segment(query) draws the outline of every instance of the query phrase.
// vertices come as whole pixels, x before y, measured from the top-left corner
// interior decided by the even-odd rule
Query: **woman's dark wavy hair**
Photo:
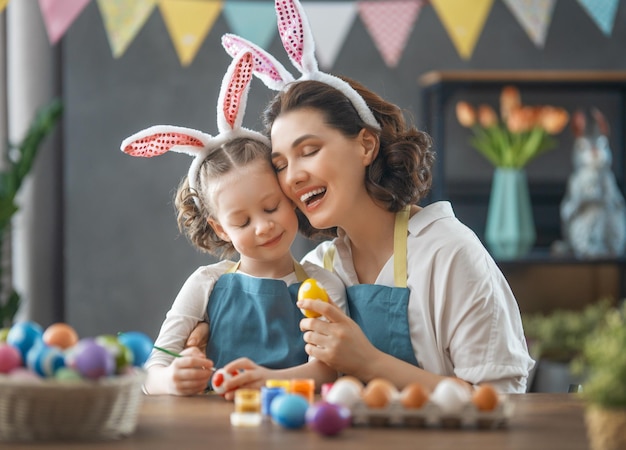
[[[268,164],[268,168],[272,169],[270,148],[259,141],[247,138],[236,138],[211,151],[201,164],[198,171],[197,186],[199,192],[189,187],[188,176],[184,177],[179,186],[175,195],[174,202],[177,213],[178,228],[197,249],[222,257],[229,257],[235,255],[236,251],[232,243],[222,240],[208,223],[208,219],[215,217],[214,204],[213,200],[208,193],[212,191],[209,187],[222,176],[238,168],[244,167],[257,160],[263,160]]]
[[[274,122],[281,114],[304,108],[309,108],[321,111],[327,125],[342,132],[347,138],[355,138],[363,128],[367,128],[378,137],[380,145],[378,155],[365,172],[365,185],[369,194],[376,202],[392,212],[401,211],[406,205],[418,203],[430,190],[432,183],[432,167],[435,157],[430,136],[407,123],[402,110],[396,105],[386,101],[356,81],[341,77],[347,82],[362,96],[381,126],[381,130],[376,130],[364,123],[348,98],[339,91],[326,83],[310,80],[294,82],[286,91],[279,92],[270,102],[263,113],[263,120],[268,136]],[[336,235],[336,229],[319,230],[312,227],[307,218],[298,210],[300,230],[305,236],[312,238],[325,238]]]

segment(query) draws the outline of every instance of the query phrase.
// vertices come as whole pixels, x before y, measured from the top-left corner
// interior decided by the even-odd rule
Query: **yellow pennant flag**
[[[172,40],[180,61],[183,66],[188,66],[193,60],[197,52],[221,11],[223,1],[172,0],[160,0],[159,5],[160,11]]]
[[[118,58],[123,55],[129,45],[144,25],[156,5],[156,0],[98,0],[98,4],[103,20],[109,42],[114,58]]]
[[[431,0],[431,3],[453,42],[459,55],[464,59],[469,59],[473,52],[476,43],[481,33],[488,15],[491,10],[494,0]]]
[[[0,0],[0,13],[3,12],[10,0]]]

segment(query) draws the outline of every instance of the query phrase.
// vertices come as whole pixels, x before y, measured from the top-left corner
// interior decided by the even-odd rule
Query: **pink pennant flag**
[[[90,0],[39,0],[39,4],[46,28],[49,40],[52,45],[56,44],[65,33],[87,5]]]
[[[403,52],[415,22],[423,5],[424,0],[389,0],[387,1],[363,1],[358,3],[359,14],[387,66],[391,68],[396,67]]]

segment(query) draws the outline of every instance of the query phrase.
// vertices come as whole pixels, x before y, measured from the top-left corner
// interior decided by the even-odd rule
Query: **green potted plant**
[[[571,362],[581,353],[585,338],[605,320],[607,312],[612,308],[613,302],[608,299],[602,299],[588,305],[583,310],[572,310],[558,309],[547,314],[539,313],[522,316],[523,324],[531,355],[537,363],[529,388],[533,391],[548,392],[566,392],[570,384],[579,384],[581,379],[580,375],[573,373],[570,367]]]
[[[6,154],[6,159],[0,170],[0,328],[9,327],[12,323],[19,306],[20,299],[19,295],[13,288],[11,280],[11,255],[7,248],[10,244],[11,221],[18,208],[15,202],[15,198],[24,180],[29,173],[32,167],[39,149],[46,136],[53,130],[56,124],[61,117],[63,108],[60,99],[55,99],[38,110],[23,140],[17,145],[9,145],[9,150]]]
[[[607,313],[604,324],[585,337],[582,351],[572,364],[572,369],[576,372],[584,374],[585,378],[580,395],[586,403],[585,420],[592,450],[613,450],[626,449],[626,301],[621,308],[614,308]]]

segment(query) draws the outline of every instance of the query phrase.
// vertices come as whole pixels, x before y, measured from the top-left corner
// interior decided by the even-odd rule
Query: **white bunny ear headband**
[[[298,80],[294,80],[293,76],[272,56],[261,48],[241,37],[231,34],[225,34],[222,38],[222,44],[232,58],[244,50],[250,51],[255,57],[254,73],[271,89],[281,91],[288,89],[288,84],[293,81],[314,80],[328,84],[343,93],[352,103],[363,122],[378,130],[381,128],[367,104],[357,91],[345,81],[335,76],[320,71],[315,57],[315,46],[310,26],[302,6],[298,0],[275,0],[275,7],[277,18],[279,35],[292,63],[302,75]]]
[[[269,147],[271,142],[261,133],[241,127],[242,123],[248,94],[254,66],[254,56],[248,51],[242,51],[234,57],[223,79],[217,105],[217,118],[218,134],[214,137],[198,130],[182,127],[166,125],[156,125],[138,132],[122,141],[121,150],[129,155],[139,157],[151,157],[161,155],[169,151],[188,154],[194,157],[188,172],[189,187],[198,192],[197,178],[199,167],[212,150],[235,138],[244,137],[256,140],[261,142]],[[194,197],[197,206],[199,206],[198,200]]]

